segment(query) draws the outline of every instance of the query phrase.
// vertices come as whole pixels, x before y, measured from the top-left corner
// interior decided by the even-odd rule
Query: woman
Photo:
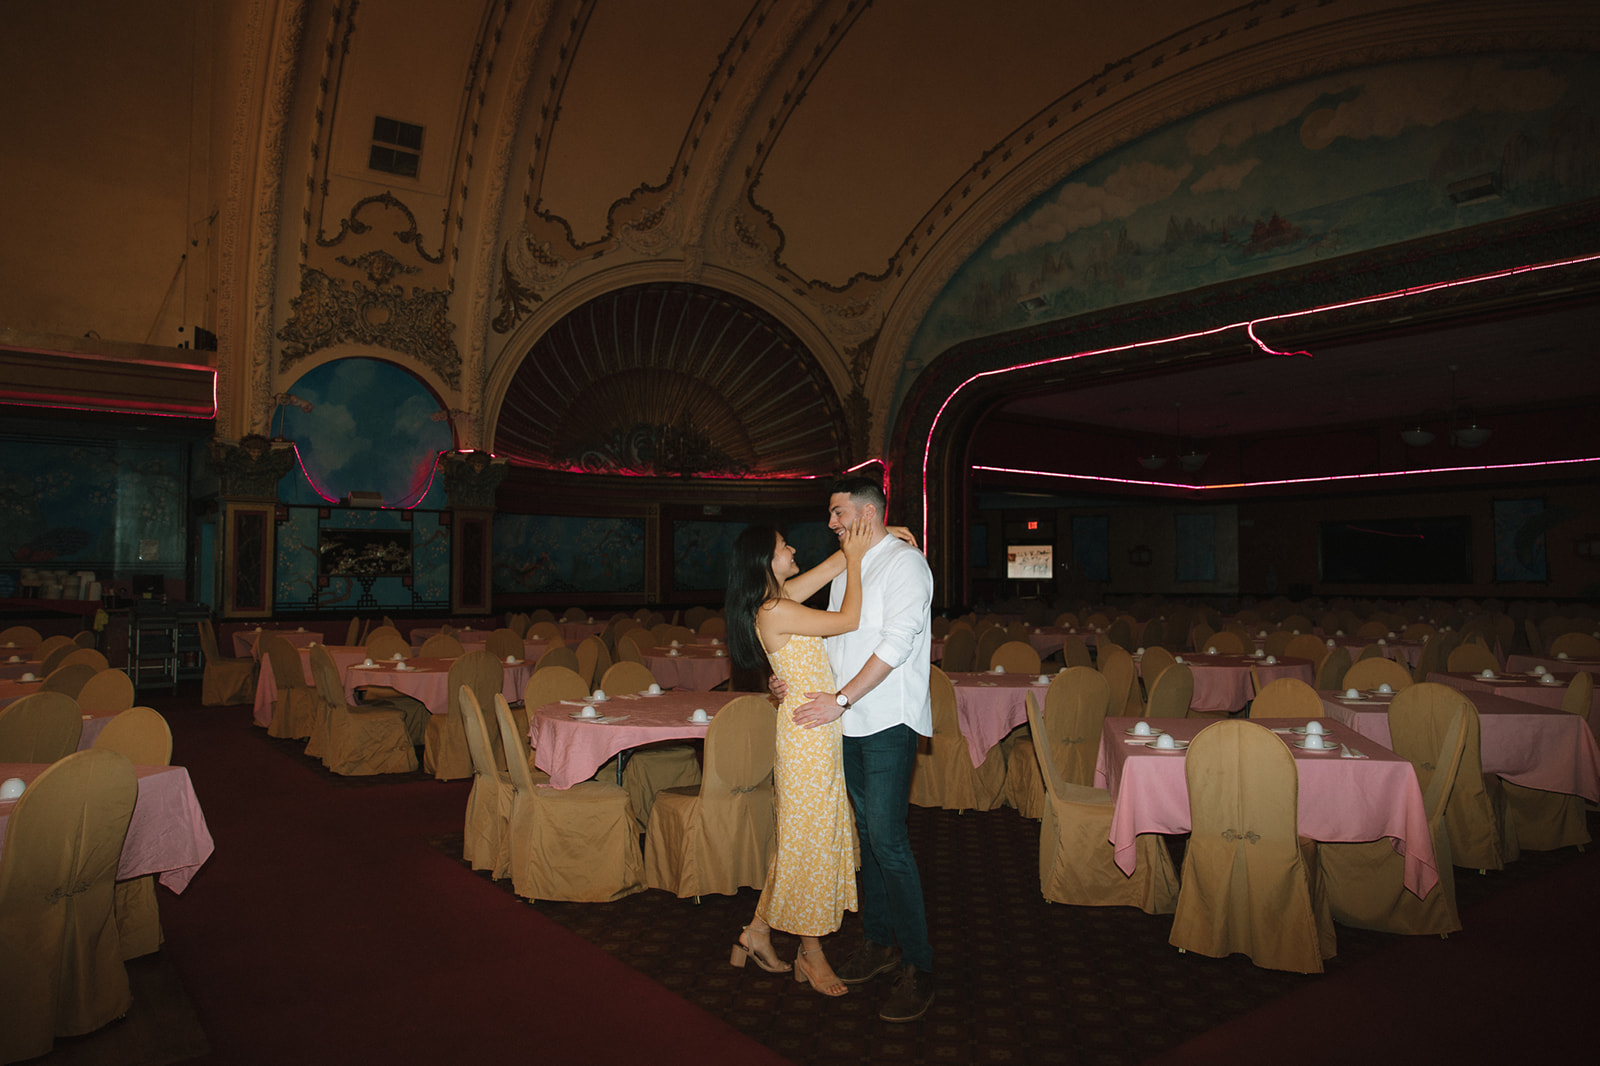
[[[860,563],[871,535],[864,522],[847,530],[840,540],[841,552],[801,576],[791,547],[772,526],[754,525],[743,531],[735,542],[730,568],[726,609],[729,648],[734,663],[744,670],[771,667],[787,684],[788,697],[777,711],[775,781],[777,793],[777,850],[752,922],[742,932],[729,960],[738,967],[751,957],[766,972],[788,972],[773,951],[770,934],[773,927],[799,936],[802,944],[793,967],[796,979],[831,997],[847,992],[823,954],[820,937],[838,930],[844,909],[857,910],[852,816],[842,770],[840,722],[809,730],[795,725],[792,712],[813,691],[835,690],[822,638],[856,629],[861,603]],[[848,571],[848,585],[838,613],[808,608],[801,604],[843,569]]]

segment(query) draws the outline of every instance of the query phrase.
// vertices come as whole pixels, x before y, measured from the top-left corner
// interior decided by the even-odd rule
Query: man
[[[886,499],[880,487],[868,478],[848,477],[833,483],[829,504],[829,527],[838,535],[862,517],[868,519],[872,534],[862,565],[862,602],[860,625],[854,632],[827,638],[826,646],[838,693],[807,693],[809,701],[795,710],[795,722],[811,728],[842,717],[844,771],[861,846],[860,911],[866,941],[835,973],[847,985],[860,984],[897,969],[901,975],[879,1015],[888,1022],[911,1022],[925,1015],[933,999],[932,960],[919,872],[910,845],[907,823],[909,788],[920,736],[933,733],[929,681],[932,575],[925,558],[916,548],[889,534],[885,526]],[[843,598],[845,575],[839,575],[831,588],[830,609],[837,610]]]

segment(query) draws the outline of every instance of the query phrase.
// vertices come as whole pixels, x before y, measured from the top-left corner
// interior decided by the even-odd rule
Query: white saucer
[[[1306,735],[1309,730],[1305,727],[1291,727],[1290,732],[1301,735]],[[1321,735],[1325,736],[1329,735],[1325,730]]]
[[[1158,736],[1166,731],[1154,726],[1150,726],[1148,735],[1152,737]],[[1125,729],[1125,734],[1129,736],[1142,736],[1147,735],[1135,732],[1134,728]]]
[[[1162,753],[1172,753],[1182,751],[1188,747],[1190,742],[1182,740],[1175,740],[1176,747],[1172,748],[1165,748],[1159,747],[1152,743],[1144,745],[1147,751]]]
[[[690,724],[696,724],[709,725],[712,719],[709,715],[704,722],[695,720],[692,716],[687,716],[685,721]]]
[[[569,714],[570,719],[594,721],[598,720],[604,716],[598,714],[594,715],[585,715],[580,712],[576,712]]]
[[[1303,740],[1298,740],[1294,742],[1294,746],[1302,750],[1319,753],[1326,753],[1331,752],[1336,754],[1341,751],[1340,745],[1336,743],[1318,748],[1309,747]]]

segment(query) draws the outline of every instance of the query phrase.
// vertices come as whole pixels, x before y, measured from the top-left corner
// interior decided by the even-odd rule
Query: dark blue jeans
[[[908,726],[898,725],[868,737],[843,737],[843,764],[847,787],[854,809],[861,850],[860,905],[864,933],[869,940],[884,946],[900,945],[904,963],[914,965],[919,971],[932,972],[932,952],[928,937],[920,875],[910,844],[907,822],[910,785],[919,736]]]

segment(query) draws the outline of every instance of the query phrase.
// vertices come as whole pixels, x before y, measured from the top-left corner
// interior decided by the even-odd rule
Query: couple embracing
[[[922,1017],[933,1000],[932,960],[920,880],[907,829],[908,795],[919,735],[932,734],[929,691],[931,571],[907,532],[885,527],[886,498],[877,483],[859,476],[835,482],[829,500],[829,527],[839,536],[841,552],[801,575],[792,549],[771,526],[750,526],[737,539],[730,565],[726,612],[730,653],[741,669],[771,668],[773,692],[783,701],[777,712],[777,850],[752,922],[741,934],[731,960],[741,967],[748,958],[768,972],[788,972],[770,943],[772,928],[798,935],[802,945],[792,967],[797,979],[830,996],[889,972],[900,974],[879,1016],[887,1021],[908,1022]],[[820,938],[839,929],[844,909],[859,909],[851,834],[851,807],[860,844],[860,910],[865,941],[836,969],[824,956]],[[831,579],[829,610],[819,611],[801,604]]]

